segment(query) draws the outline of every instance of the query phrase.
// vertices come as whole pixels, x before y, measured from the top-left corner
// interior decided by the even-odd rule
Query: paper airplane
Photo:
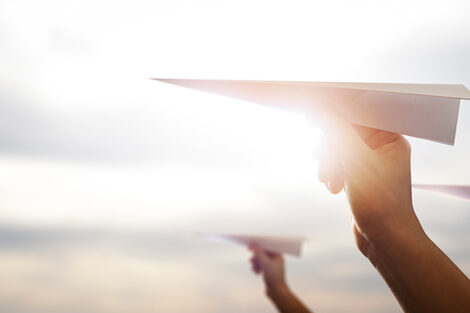
[[[300,256],[303,242],[307,239],[304,237],[278,236],[253,235],[225,234],[200,234],[213,239],[233,242],[242,245],[248,246],[251,244],[257,244],[261,248],[268,251],[275,252],[283,254],[287,254],[295,256]]]
[[[213,93],[260,104],[309,112],[317,110],[323,105],[331,105],[352,123],[421,138],[452,145],[454,144],[460,99],[470,99],[470,92],[462,85],[371,83],[321,82],[267,81],[227,80],[175,79],[152,78],[159,81],[192,89]]]
[[[470,186],[468,185],[446,185],[424,184],[413,184],[413,187],[416,188],[430,191],[451,196],[452,196],[463,199],[470,200]]]

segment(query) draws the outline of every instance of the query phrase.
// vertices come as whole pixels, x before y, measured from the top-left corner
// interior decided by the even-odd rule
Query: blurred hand
[[[267,296],[271,299],[280,313],[311,313],[309,309],[305,306],[287,286],[285,278],[285,273],[284,260],[282,255],[277,253],[262,250],[259,246],[253,244],[248,248],[254,253],[250,259],[251,267],[255,274],[262,274],[265,282]]]
[[[399,233],[409,235],[417,235],[424,234],[413,209],[411,191],[410,156],[410,146],[406,139],[401,135],[380,130],[352,125],[337,114],[327,113],[321,121],[322,129],[327,138],[326,146],[320,158],[320,163],[318,173],[319,180],[325,184],[331,193],[337,194],[344,188],[350,203],[352,214],[352,224],[354,233],[359,250],[374,263],[377,256],[377,249],[388,250],[388,234],[393,233]]]
[[[287,288],[287,285],[285,279],[285,275],[284,260],[282,255],[277,253],[262,250],[259,246],[255,245],[250,245],[249,249],[254,253],[250,259],[252,269],[255,274],[262,274],[266,286],[266,290],[268,294]]]

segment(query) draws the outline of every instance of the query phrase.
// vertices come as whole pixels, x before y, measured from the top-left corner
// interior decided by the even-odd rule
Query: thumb
[[[349,122],[332,108],[326,108],[320,113],[319,120],[319,124],[330,144],[337,153],[339,153],[339,158],[345,167],[345,170],[350,170],[358,167],[373,156],[373,152],[355,130],[352,124]]]
[[[268,264],[269,264],[270,260],[268,256],[265,251],[258,246],[254,246],[253,251],[255,256],[258,260],[262,268]]]

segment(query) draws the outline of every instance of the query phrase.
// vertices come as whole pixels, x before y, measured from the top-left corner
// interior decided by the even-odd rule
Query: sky
[[[316,312],[401,312],[398,305],[382,279],[356,248],[350,230],[348,204],[344,195],[331,196],[317,178],[317,162],[313,156],[320,134],[308,116],[166,85],[147,78],[159,77],[423,83],[452,83],[470,86],[470,3],[466,1],[232,1],[226,0],[182,1],[19,1],[1,0],[0,5],[0,282],[0,312],[40,312],[262,312],[276,311],[264,295],[262,281],[249,271],[249,253],[243,248],[200,238],[195,232],[228,232],[308,236],[302,258],[287,258],[287,278],[293,290]],[[419,190],[413,191],[414,207],[427,233],[469,276],[470,272],[470,202]],[[470,101],[461,101],[455,147],[412,138],[412,178],[415,183],[469,184]]]

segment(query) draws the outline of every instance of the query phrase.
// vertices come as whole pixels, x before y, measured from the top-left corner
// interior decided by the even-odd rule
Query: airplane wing
[[[234,234],[201,234],[207,237],[217,240],[227,241],[246,246],[248,246],[251,244],[257,244],[261,248],[265,250],[279,253],[283,254],[287,254],[295,256],[301,256],[302,245],[306,238],[304,237],[277,236],[263,235]]]
[[[454,141],[460,103],[460,99],[470,99],[470,92],[462,85],[422,84],[364,83],[332,82],[261,81],[239,80],[168,79],[160,78],[152,78],[158,81],[196,90],[217,94],[254,103],[315,114],[315,110],[320,110],[322,105],[331,105],[352,123],[443,143],[453,145]]]

